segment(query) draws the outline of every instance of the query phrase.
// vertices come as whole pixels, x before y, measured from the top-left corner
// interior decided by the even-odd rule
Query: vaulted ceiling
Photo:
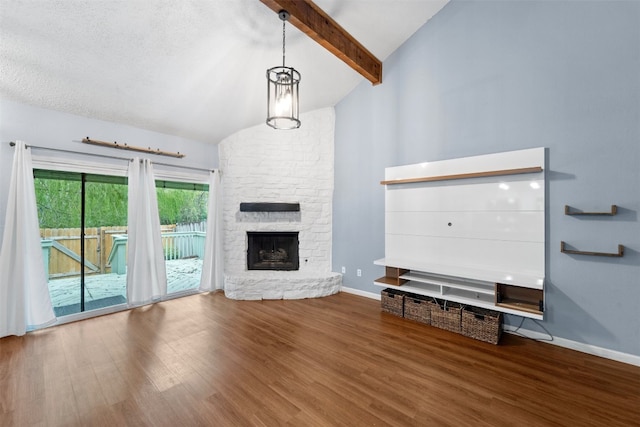
[[[0,0],[0,97],[40,107],[133,126],[211,143],[215,143],[238,130],[263,123],[266,115],[266,69],[282,63],[282,23],[274,12],[258,0],[55,0]],[[316,4],[382,62],[446,4],[448,0],[315,0]],[[287,23],[286,63],[301,72],[300,103],[302,112],[335,105],[365,78],[341,60],[292,25]]]

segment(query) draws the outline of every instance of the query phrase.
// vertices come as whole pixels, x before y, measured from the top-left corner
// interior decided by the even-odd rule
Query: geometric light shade
[[[295,129],[299,128],[301,123],[299,119],[299,83],[301,78],[300,73],[293,68],[283,66],[279,66],[268,69],[266,73],[268,86],[267,101],[268,107],[266,123],[274,129]]]

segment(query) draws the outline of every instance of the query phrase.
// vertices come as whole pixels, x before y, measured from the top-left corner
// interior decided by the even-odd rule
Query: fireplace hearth
[[[247,231],[248,244],[247,255],[247,270],[299,270],[298,239],[298,232],[255,232]]]

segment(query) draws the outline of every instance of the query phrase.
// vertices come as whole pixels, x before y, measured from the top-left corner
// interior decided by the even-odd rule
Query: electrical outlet
[[[362,271],[361,269],[357,269],[357,276],[360,277],[362,276]]]
[[[344,266],[342,266],[341,270],[342,274],[346,274],[346,267]]]

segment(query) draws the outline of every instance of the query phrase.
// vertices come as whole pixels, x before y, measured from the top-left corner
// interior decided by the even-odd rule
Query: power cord
[[[507,330],[506,332],[525,338],[541,342],[553,342],[554,338],[552,334],[540,323],[535,319],[531,319],[534,323],[546,333],[549,337],[548,339],[544,338],[535,338],[531,337],[519,332],[523,325],[525,320],[528,318],[522,316],[520,323],[514,330]],[[531,331],[534,332],[536,331]]]

